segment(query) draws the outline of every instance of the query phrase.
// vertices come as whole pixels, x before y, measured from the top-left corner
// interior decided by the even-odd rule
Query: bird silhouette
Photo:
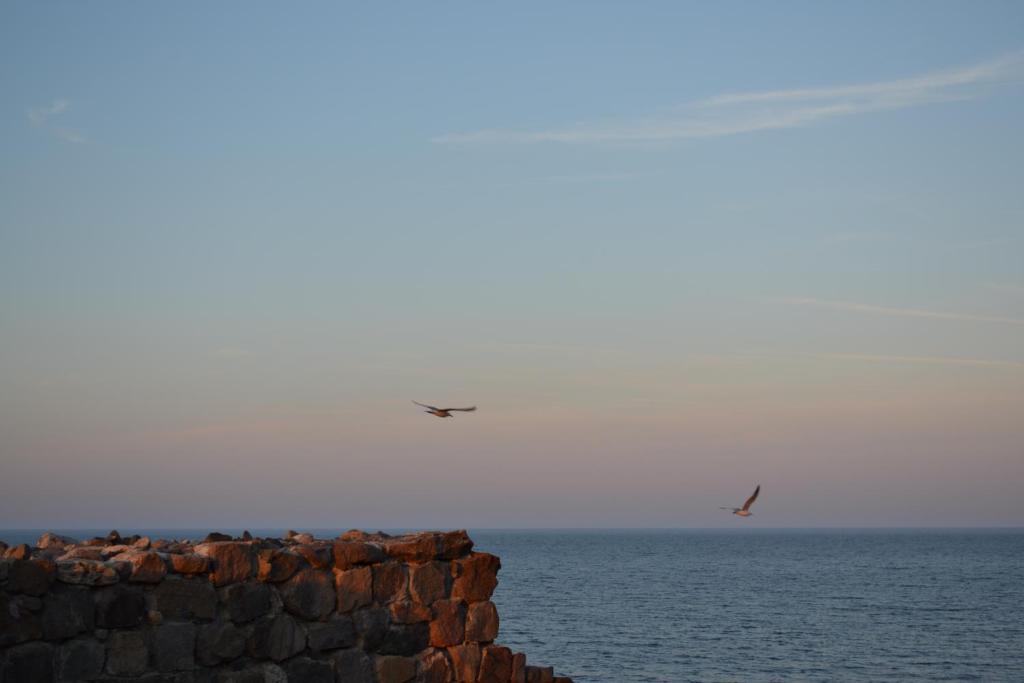
[[[760,485],[758,485],[751,496],[747,499],[742,508],[722,507],[720,509],[732,510],[732,514],[743,517],[748,517],[752,515],[749,509],[758,497],[760,489]]]
[[[450,414],[452,411],[471,412],[476,410],[476,406],[464,408],[440,408],[420,403],[415,401],[411,401],[417,405],[426,408],[426,412],[441,418],[447,418],[454,417]]]

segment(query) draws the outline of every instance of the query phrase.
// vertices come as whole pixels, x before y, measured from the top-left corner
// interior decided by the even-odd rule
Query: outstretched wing
[[[437,411],[439,409],[433,406],[432,406],[425,404],[420,403],[414,400],[412,402],[417,405],[428,409]]]
[[[748,511],[751,506],[755,501],[759,495],[760,487],[758,484],[754,492],[747,500],[742,508],[743,511]]]
[[[454,411],[471,412],[477,410],[476,406],[465,408],[446,408],[442,410],[446,412]]]

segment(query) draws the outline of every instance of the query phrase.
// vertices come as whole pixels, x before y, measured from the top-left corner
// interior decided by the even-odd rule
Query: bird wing
[[[423,404],[413,400],[412,402],[417,405],[432,410],[439,410],[438,408],[425,404]]]
[[[760,490],[760,486],[758,484],[754,492],[747,500],[742,508],[743,511],[748,511],[751,505],[754,503],[758,496]]]
[[[445,412],[456,411],[471,412],[476,410],[476,406],[465,408],[449,408],[441,409]]]

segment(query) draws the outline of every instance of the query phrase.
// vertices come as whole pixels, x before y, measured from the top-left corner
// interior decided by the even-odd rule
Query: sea
[[[501,618],[499,643],[526,653],[530,662],[548,666],[580,683],[719,681],[1024,681],[1024,529],[851,529],[779,530],[470,530],[477,549],[497,554],[503,563],[494,597]],[[201,538],[208,530],[119,529],[122,534],[138,533],[163,538]],[[0,530],[0,538],[10,543],[35,541],[41,530]],[[106,534],[108,530],[56,530],[80,538]],[[251,529],[255,535],[279,536],[283,529]],[[341,530],[307,530],[329,539]]]

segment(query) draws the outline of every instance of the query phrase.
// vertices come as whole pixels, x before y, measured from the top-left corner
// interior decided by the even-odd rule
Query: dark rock
[[[43,633],[41,617],[32,610],[33,605],[28,603],[39,599],[28,596],[12,596],[0,591],[0,647],[6,647],[11,645],[41,638]]]
[[[55,566],[52,562],[36,559],[18,559],[8,565],[8,580],[7,591],[15,593],[23,593],[39,597],[45,593],[49,585],[51,578],[55,572]],[[54,571],[50,572],[51,564]]]
[[[147,612],[144,596],[139,589],[119,584],[101,589],[94,592],[94,599],[96,606],[96,624],[101,628],[133,628],[142,624]]]
[[[440,534],[439,545],[439,552],[438,556],[440,559],[449,560],[460,558],[468,553],[472,550],[474,544],[464,529]]]
[[[344,613],[360,607],[369,606],[373,601],[373,582],[372,571],[370,567],[358,567],[348,570],[335,572],[335,586],[337,597],[337,611]]]
[[[416,602],[406,601],[401,601],[399,602],[392,602],[389,606],[390,615],[392,623],[410,624],[430,621],[432,617],[431,607]]]
[[[244,530],[242,535],[241,540],[248,542],[253,540],[253,538],[251,534],[248,530]]]
[[[107,648],[106,667],[107,672],[116,676],[139,676],[147,670],[148,652],[142,633],[138,631],[116,631],[111,634],[106,643]]]
[[[469,602],[488,600],[497,584],[497,573],[500,568],[500,562],[499,558],[488,553],[474,553],[469,557],[455,562],[457,569],[456,577],[453,584],[451,595],[453,599],[463,599]]]
[[[271,659],[277,662],[282,661],[302,651],[306,645],[306,635],[301,625],[290,616],[282,614],[276,617],[266,619],[257,623],[247,643],[247,653],[255,659]]]
[[[373,578],[373,597],[375,601],[382,604],[398,600],[408,600],[408,578],[405,565],[395,562],[387,562],[372,566]]]
[[[94,605],[92,597],[87,589],[74,589],[54,590],[45,597],[42,615],[43,637],[47,640],[63,640],[83,632],[91,632],[94,627]]]
[[[258,569],[257,576],[261,581],[276,582],[284,581],[291,577],[299,568],[302,564],[302,557],[294,552],[276,549],[265,549],[258,552]]]
[[[553,683],[553,669],[549,667],[526,666],[526,683]]]
[[[300,571],[278,587],[281,596],[286,610],[295,615],[309,621],[324,620],[336,607],[336,596],[332,576],[325,572],[312,569],[305,569]]]
[[[383,643],[388,631],[388,614],[385,609],[373,607],[356,611],[352,615],[356,630],[362,641],[362,648],[368,651],[375,651]]]
[[[465,637],[467,641],[490,642],[496,639],[499,627],[499,617],[495,605],[489,601],[482,601],[470,605],[468,609]]]
[[[37,642],[16,646],[6,652],[6,661],[3,665],[3,679],[12,683],[41,683],[53,680],[53,646],[48,643]]]
[[[383,656],[376,659],[375,665],[378,683],[406,683],[414,678],[416,671],[416,664],[414,659],[408,657],[396,656]]]
[[[348,615],[337,615],[327,622],[307,624],[308,648],[315,652],[351,647],[355,644],[357,638],[353,620]]]
[[[439,600],[432,605],[433,619],[429,624],[430,644],[436,647],[444,647],[456,645],[463,642],[465,638],[465,623],[467,611],[465,604],[461,601],[453,600]]]
[[[213,570],[210,576],[216,586],[222,586],[237,582],[244,581],[255,574],[256,558],[255,550],[250,543],[238,542],[210,542],[195,546],[195,552],[200,555],[208,557],[213,561]]]
[[[491,646],[483,647],[477,683],[509,683],[512,673],[512,652],[507,647]]]
[[[209,624],[205,624],[199,627],[197,635],[196,654],[199,663],[205,666],[212,666],[224,661],[232,660],[242,655],[246,646],[246,634],[230,622],[218,621]]]
[[[196,626],[190,623],[166,623],[154,629],[153,644],[154,658],[158,670],[166,672],[171,671],[188,671],[195,668],[195,662]]]
[[[379,545],[360,541],[339,541],[334,542],[333,550],[334,562],[337,569],[345,570],[357,565],[374,564],[384,560],[387,556]]]
[[[418,565],[409,566],[410,593],[413,600],[424,605],[430,605],[437,600],[446,598],[450,589],[451,575],[448,563],[436,562],[429,562]]]
[[[426,623],[417,623],[415,624],[394,624],[390,626],[383,642],[377,650],[382,654],[411,656],[426,648],[430,643],[430,629]]]
[[[302,557],[315,569],[325,569],[330,568],[333,564],[333,559],[332,548],[324,545],[297,545],[292,549]]]
[[[357,649],[335,651],[330,658],[334,665],[336,680],[340,683],[374,683],[374,668],[372,660],[364,651]]]
[[[103,644],[91,639],[78,639],[68,641],[57,648],[54,660],[57,681],[79,681],[90,680],[99,676],[102,672],[105,660],[105,648]]]
[[[305,657],[294,657],[284,664],[283,668],[289,681],[300,681],[304,683],[335,683],[334,670],[329,661],[316,660]]]
[[[120,535],[116,530],[111,530],[108,534],[104,540],[109,545],[114,545],[122,543],[122,539]]]
[[[218,532],[211,532],[203,539],[202,543],[210,543],[232,541],[235,539],[231,535],[225,534]]]
[[[207,580],[172,577],[168,577],[153,590],[155,608],[167,618],[174,619],[189,619],[196,618],[206,620],[216,617],[217,599],[216,592]]]
[[[271,609],[270,590],[265,584],[246,582],[231,585],[221,591],[221,596],[227,607],[231,619],[236,623],[243,623],[251,621],[266,614]]]
[[[514,653],[512,659],[512,674],[510,679],[510,683],[526,683],[526,656],[522,653]]]

